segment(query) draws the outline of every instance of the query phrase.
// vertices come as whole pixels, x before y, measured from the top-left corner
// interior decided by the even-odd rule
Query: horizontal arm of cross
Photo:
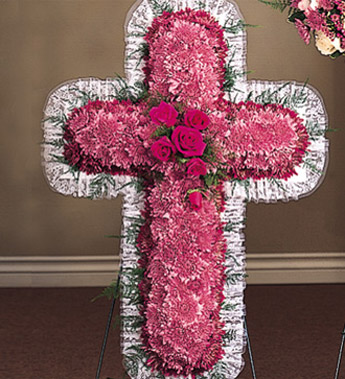
[[[316,190],[322,182],[325,176],[328,160],[328,140],[323,136],[328,126],[328,119],[322,98],[316,89],[309,85],[293,82],[285,82],[249,81],[242,84],[240,94],[237,99],[239,101],[250,98],[254,101],[262,103],[281,103],[285,106],[293,109],[304,122],[310,136],[309,139],[310,144],[303,162],[296,170],[297,174],[286,180],[263,179],[259,180],[249,179],[241,183],[237,181],[226,182],[226,193],[230,195],[246,199],[246,201],[261,202],[270,202],[296,200],[302,197],[308,196]]]
[[[64,195],[71,195],[75,197],[102,198],[114,198],[121,194],[126,194],[137,189],[139,185],[138,179],[132,176],[124,175],[119,175],[113,176],[109,174],[89,175],[83,172],[73,170],[63,159],[64,142],[63,137],[65,123],[72,110],[83,105],[90,99],[110,100],[114,99],[118,90],[121,89],[121,81],[112,79],[102,80],[95,78],[87,78],[66,82],[62,84],[51,92],[47,100],[44,110],[44,118],[42,123],[44,134],[44,142],[42,150],[43,165],[48,183],[54,190]]]

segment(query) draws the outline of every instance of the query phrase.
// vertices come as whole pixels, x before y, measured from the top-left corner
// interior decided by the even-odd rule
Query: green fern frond
[[[260,2],[264,4],[272,7],[273,9],[278,10],[281,12],[282,12],[291,5],[291,1],[289,0],[274,0],[270,1],[264,0],[259,0]]]
[[[149,0],[149,1],[152,6],[152,7],[155,17],[157,17],[163,14],[163,12],[173,13],[173,8],[169,2],[170,1],[164,0]]]

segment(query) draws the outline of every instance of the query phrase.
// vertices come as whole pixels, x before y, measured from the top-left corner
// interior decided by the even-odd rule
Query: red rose
[[[201,209],[202,207],[202,194],[199,192],[196,191],[189,194],[189,200],[191,204],[192,208],[193,209],[197,211]]]
[[[192,176],[206,175],[207,171],[205,163],[202,159],[198,158],[193,158],[186,164],[187,168],[187,174],[194,175]]]
[[[195,128],[199,130],[201,130],[205,129],[209,125],[210,121],[209,117],[203,112],[199,110],[195,109],[191,110],[188,110],[185,115],[184,120],[186,125]]]
[[[153,123],[157,125],[164,124],[165,124],[169,127],[173,126],[175,124],[178,114],[178,113],[174,107],[162,101],[158,107],[153,107],[150,112],[150,116],[152,120]]]
[[[205,149],[206,145],[203,141],[202,134],[197,130],[188,127],[182,126],[178,126],[173,132],[171,138],[175,145],[178,151],[182,153],[186,157],[197,156],[201,156]]]
[[[165,136],[154,142],[151,147],[151,151],[154,157],[160,160],[165,162],[168,161],[171,155],[176,153],[176,149],[175,147],[169,139]]]

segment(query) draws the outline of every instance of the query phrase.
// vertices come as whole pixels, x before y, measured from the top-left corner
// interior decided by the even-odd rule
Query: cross
[[[75,196],[112,197],[124,194],[122,254],[123,275],[122,280],[123,349],[128,373],[134,378],[167,377],[171,375],[183,377],[207,377],[218,374],[225,378],[235,378],[241,370],[245,335],[243,324],[244,308],[243,300],[245,259],[242,230],[244,226],[245,205],[247,201],[266,202],[296,200],[314,190],[322,177],[327,151],[327,143],[323,136],[327,120],[320,96],[310,87],[293,83],[247,82],[245,76],[245,34],[241,27],[241,17],[235,5],[224,0],[217,1],[173,0],[169,10],[164,0],[144,0],[131,10],[127,25],[126,80],[82,79],[64,84],[51,93],[45,109],[45,167],[49,184],[59,192]],[[140,42],[148,52],[142,61]],[[137,94],[144,88],[141,83],[146,83],[147,93]],[[171,11],[159,16],[157,12],[164,9]]]

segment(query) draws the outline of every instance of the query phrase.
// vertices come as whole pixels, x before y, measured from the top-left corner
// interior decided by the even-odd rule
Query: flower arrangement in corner
[[[275,0],[271,1],[261,0],[260,1],[282,11],[289,7],[289,12],[288,21],[295,24],[300,36],[306,44],[310,43],[312,34],[315,39],[315,45],[321,54],[335,58],[345,55],[345,4],[344,0]]]

